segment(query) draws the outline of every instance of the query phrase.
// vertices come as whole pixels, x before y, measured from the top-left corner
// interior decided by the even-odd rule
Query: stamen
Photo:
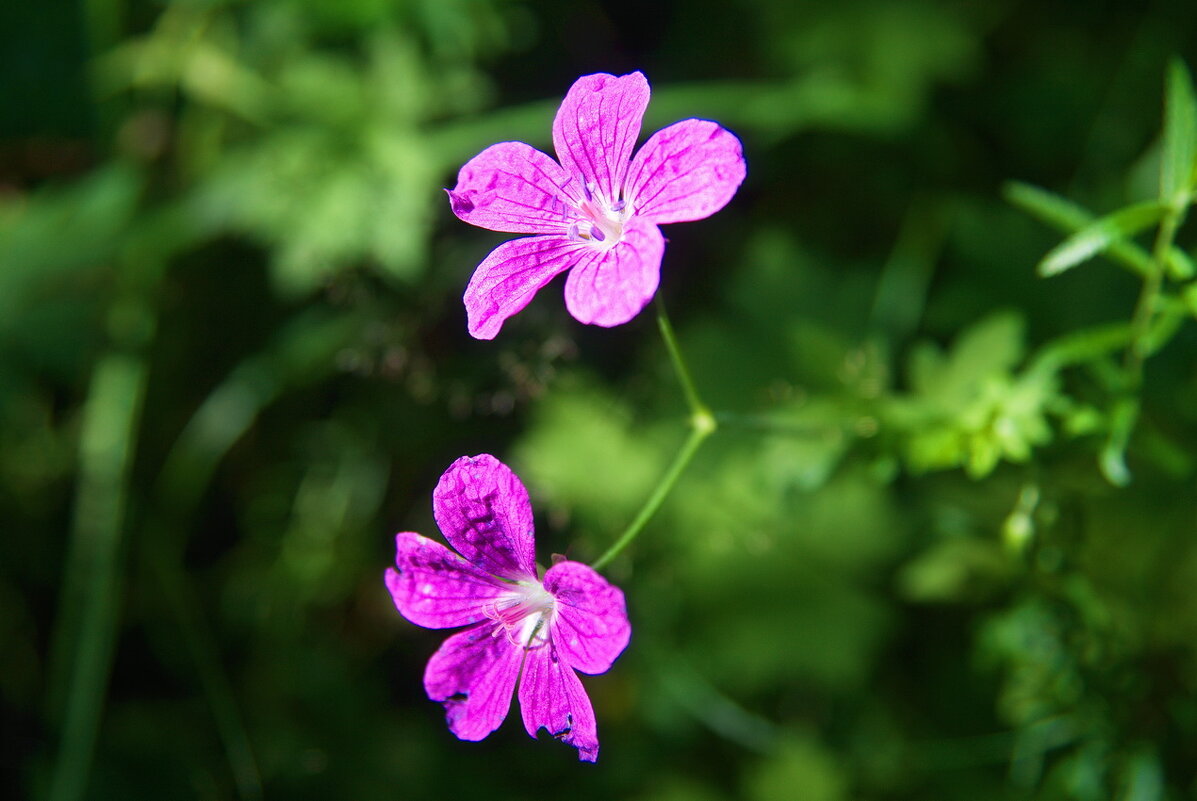
[[[512,644],[528,649],[541,647],[548,642],[548,627],[554,617],[556,609],[556,599],[539,584],[527,583],[518,590],[484,606],[484,615],[499,624],[492,632],[492,636],[504,635]]]
[[[630,204],[622,199],[610,203],[594,182],[579,182],[584,192],[584,199],[578,200],[575,215],[566,215],[566,234],[568,239],[575,242],[586,241],[603,251],[609,250],[617,245],[623,238],[625,224],[632,215]]]

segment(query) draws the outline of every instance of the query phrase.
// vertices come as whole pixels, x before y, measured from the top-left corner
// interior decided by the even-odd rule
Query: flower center
[[[584,241],[603,251],[609,250],[621,241],[625,224],[632,215],[632,208],[623,200],[609,201],[597,188],[595,184],[591,183],[584,186],[585,197],[577,203],[576,218],[569,224],[568,235],[571,240]]]
[[[513,644],[529,649],[540,647],[548,641],[549,629],[556,612],[556,598],[546,590],[539,581],[519,582],[513,591],[499,598],[485,609],[487,616],[501,624],[495,631],[496,637],[502,631]]]

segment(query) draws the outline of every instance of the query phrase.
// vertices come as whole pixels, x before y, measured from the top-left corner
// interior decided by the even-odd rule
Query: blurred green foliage
[[[1167,3],[750,2],[552,3],[545,0],[93,0],[6,6],[0,67],[0,560],[0,793],[27,798],[525,798],[532,794],[658,799],[1179,799],[1197,796],[1197,288],[1192,224],[1197,117],[1190,77],[1197,8]],[[454,220],[441,193],[463,161],[496,140],[523,140],[547,149],[555,104],[579,73],[643,69],[655,86],[645,131],[689,115],[716,118],[743,138],[750,176],[732,205],[710,220],[670,230],[661,286],[697,384],[721,423],[656,517],[607,573],[627,594],[635,634],[611,673],[588,679],[604,745],[598,766],[578,765],[568,748],[529,742],[514,719],[480,745],[456,742],[420,686],[423,663],[442,638],[399,619],[381,581],[396,529],[435,535],[429,499],[438,474],[460,454],[494,451],[527,480],[538,515],[539,558],[595,559],[624,529],[686,435],[684,404],[649,314],[616,331],[580,328],[546,292],[489,344],[468,339],[459,297],[473,267],[499,239]]]

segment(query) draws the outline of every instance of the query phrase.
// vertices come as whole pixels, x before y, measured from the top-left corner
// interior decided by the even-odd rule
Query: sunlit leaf
[[[1197,272],[1197,267],[1190,256],[1183,249],[1173,246],[1169,253],[1167,264],[1169,275],[1176,280],[1186,280],[1192,278]]]
[[[1190,315],[1197,319],[1197,283],[1192,283],[1185,287],[1181,295],[1183,301]]]
[[[1018,315],[1010,312],[1001,312],[982,319],[961,333],[946,356],[936,347],[927,342],[912,351],[910,367],[911,383],[919,393],[939,398],[951,405],[975,395],[980,382],[987,376],[1009,371],[1023,358],[1023,321]]]
[[[1093,222],[1096,217],[1087,210],[1067,199],[1039,187],[1016,181],[1007,183],[1002,190],[1008,202],[1054,228],[1069,233],[1078,232]],[[1117,241],[1110,244],[1105,254],[1143,276],[1150,274],[1153,270],[1153,260],[1146,251],[1130,241]]]
[[[1168,211],[1168,207],[1158,202],[1152,201],[1133,205],[1112,213],[1101,218],[1069,237],[1045,256],[1038,265],[1038,272],[1044,276],[1056,275],[1078,265],[1104,251],[1116,242],[1129,238],[1159,222]]]
[[[1172,207],[1182,208],[1188,204],[1193,185],[1194,161],[1197,156],[1197,104],[1190,76],[1183,62],[1177,59],[1170,64],[1167,81],[1160,183],[1160,201]]]

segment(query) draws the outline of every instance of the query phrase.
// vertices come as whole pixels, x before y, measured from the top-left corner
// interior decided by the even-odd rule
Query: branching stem
[[[1131,390],[1135,390],[1141,385],[1144,361],[1149,354],[1150,342],[1149,334],[1163,284],[1163,279],[1167,269],[1167,261],[1180,219],[1180,210],[1174,207],[1169,210],[1160,223],[1153,249],[1153,268],[1146,276],[1131,322],[1131,341],[1126,353],[1125,366]]]

